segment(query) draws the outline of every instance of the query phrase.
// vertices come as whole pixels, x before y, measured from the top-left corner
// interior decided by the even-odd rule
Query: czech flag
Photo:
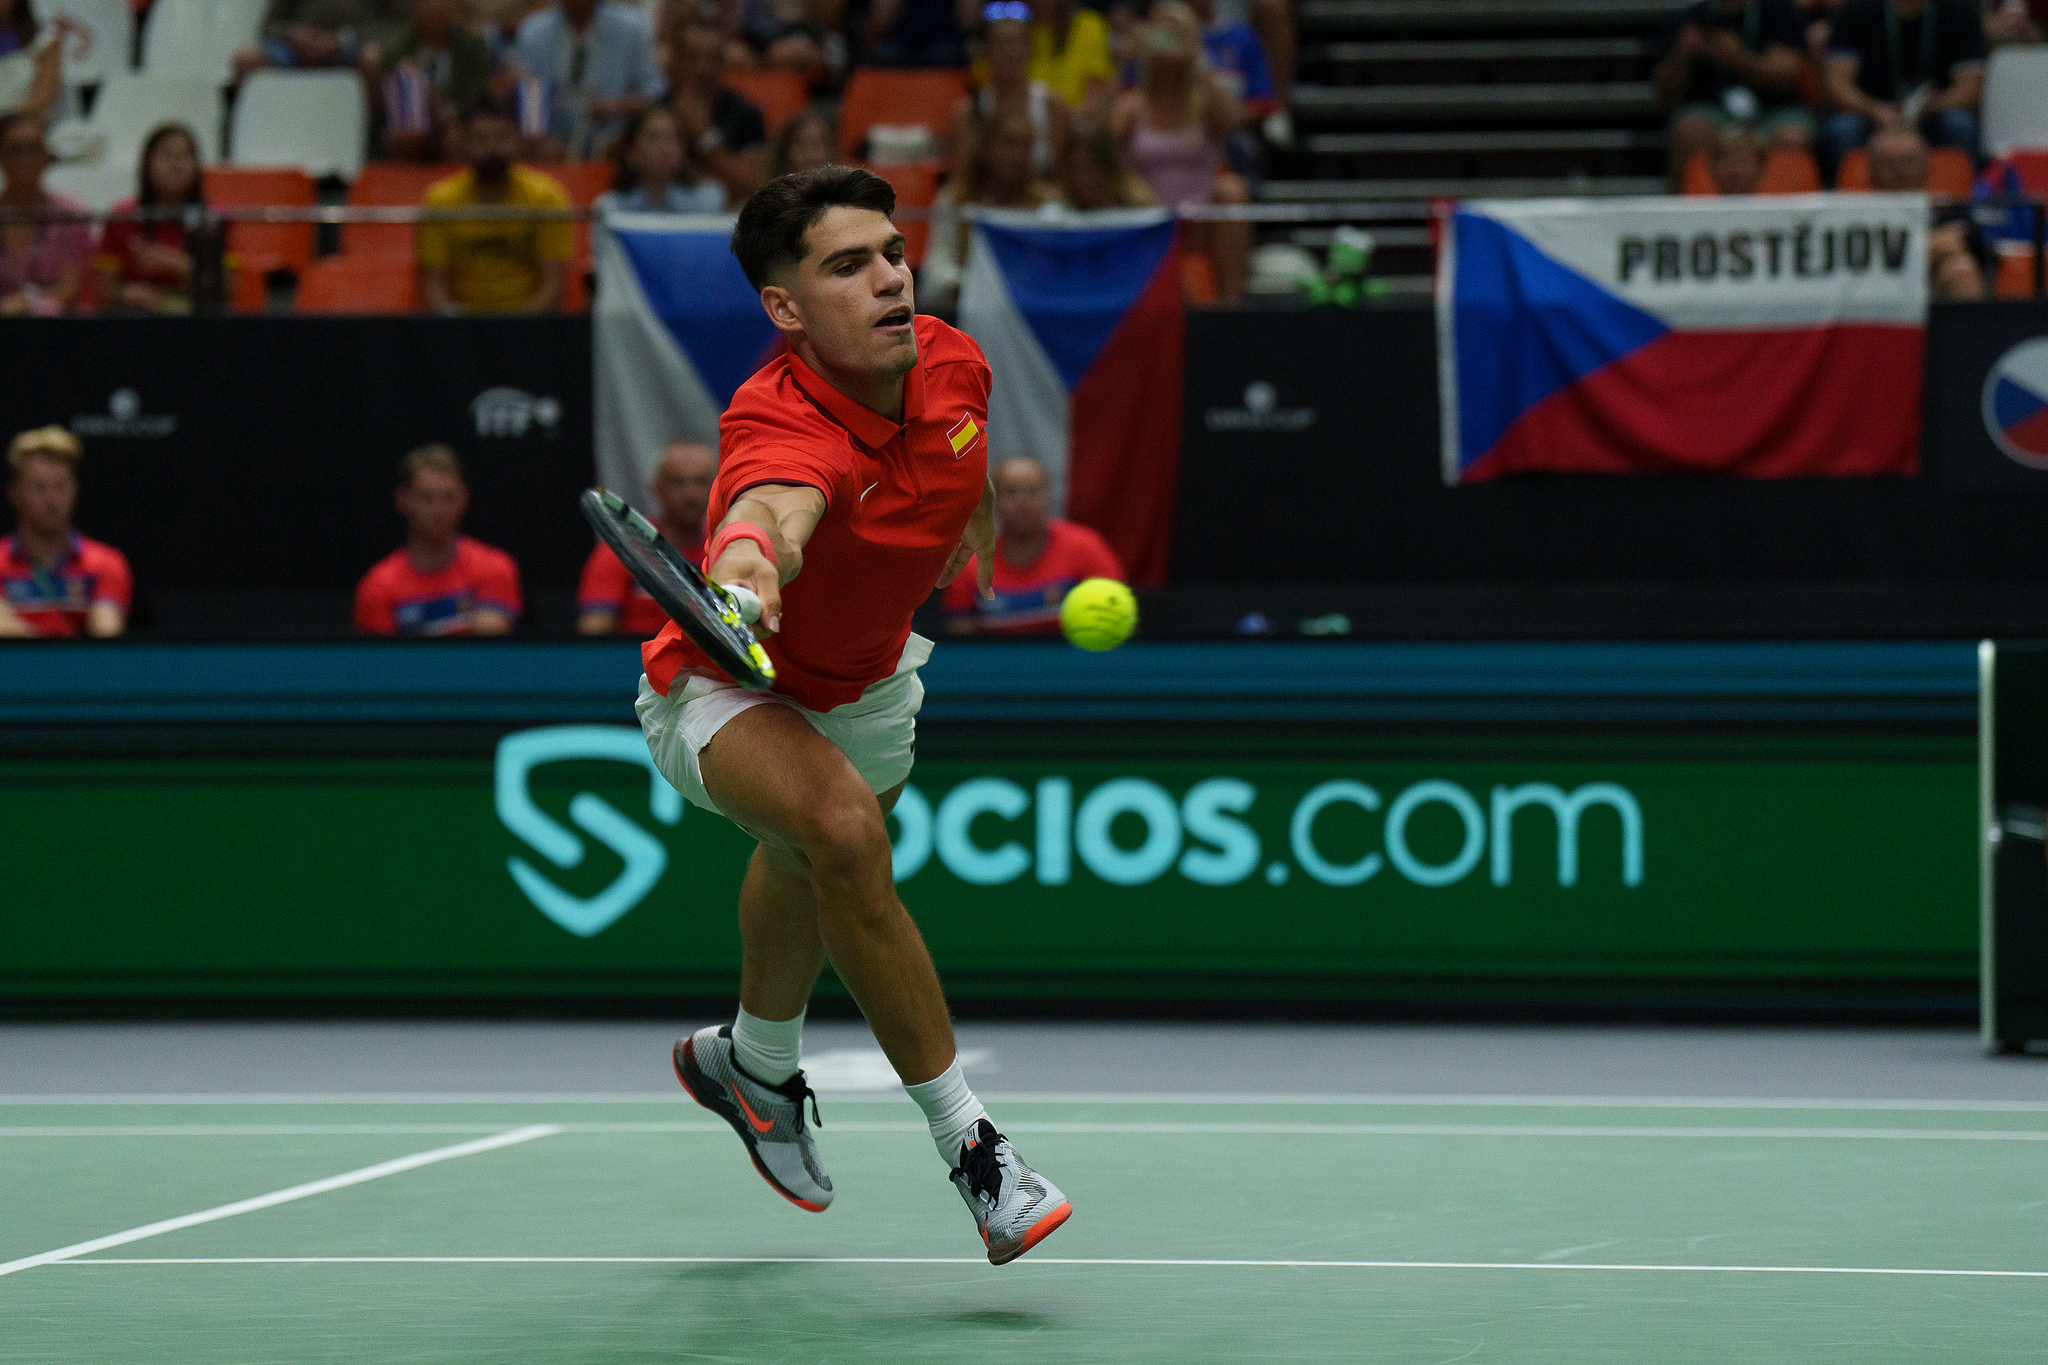
[[[1918,468],[1922,358],[1928,287],[1928,202],[1924,195],[1841,195],[1475,202],[1462,205],[1448,222],[1439,255],[1437,297],[1444,478],[1453,484],[1524,472],[1795,477],[1914,474]]]
[[[612,214],[593,234],[598,287],[592,308],[597,476],[600,482],[651,514],[646,490],[660,451],[669,442],[683,436],[717,447],[719,420],[738,387],[781,348],[781,338],[729,248],[732,215]]]
[[[1070,215],[1060,220],[1022,211],[976,213],[960,295],[959,324],[980,345],[994,372],[989,414],[991,463],[1013,454],[1038,458],[1052,477],[1054,510],[1103,534],[1139,585],[1165,581],[1180,458],[1183,327],[1176,226],[1169,210],[1143,210]]]

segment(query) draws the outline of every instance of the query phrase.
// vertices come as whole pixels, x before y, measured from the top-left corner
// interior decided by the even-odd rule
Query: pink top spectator
[[[12,295],[31,285],[44,289],[56,285],[69,269],[85,270],[91,265],[93,248],[90,224],[81,219],[68,221],[48,221],[39,225],[33,240],[24,251],[0,250],[0,296]],[[45,192],[45,207],[84,213],[84,206],[65,196]],[[61,310],[52,302],[48,310],[53,313]]]
[[[1206,202],[1210,197],[1221,154],[1199,125],[1161,132],[1147,128],[1141,117],[1133,130],[1130,151],[1131,166],[1150,187],[1160,203],[1171,206]]]

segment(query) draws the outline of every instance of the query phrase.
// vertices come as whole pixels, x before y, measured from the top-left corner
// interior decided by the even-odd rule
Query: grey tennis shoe
[[[1071,1205],[1059,1190],[1025,1164],[1006,1139],[984,1117],[962,1148],[959,1165],[950,1177],[974,1215],[992,1265],[1002,1265],[1024,1254],[1064,1223],[1072,1213]]]
[[[782,1085],[770,1086],[749,1076],[735,1060],[731,1025],[707,1027],[676,1043],[672,1057],[679,1081],[696,1102],[725,1119],[741,1137],[758,1172],[779,1193],[802,1209],[821,1213],[832,1203],[834,1188],[822,1167],[802,1110],[808,1098],[813,1119],[821,1124],[814,1095],[800,1070]]]

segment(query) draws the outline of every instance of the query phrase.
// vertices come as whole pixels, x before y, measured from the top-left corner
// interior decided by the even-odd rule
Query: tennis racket
[[[749,691],[768,691],[775,681],[775,668],[747,625],[760,617],[760,599],[744,585],[717,586],[661,536],[657,528],[621,499],[603,488],[593,487],[582,493],[578,504],[593,529],[652,598],[723,673]]]

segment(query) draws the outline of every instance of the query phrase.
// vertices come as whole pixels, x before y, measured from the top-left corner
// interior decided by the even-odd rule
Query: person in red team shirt
[[[701,443],[679,441],[668,444],[649,486],[661,511],[657,523],[664,538],[692,563],[702,567],[706,511],[716,467],[716,453]],[[627,635],[644,640],[656,634],[670,619],[604,543],[595,546],[583,568],[578,591],[577,632],[589,636]]]
[[[78,490],[75,470],[83,451],[76,437],[62,427],[48,426],[16,435],[8,450],[8,499],[17,517],[17,530],[0,542],[0,637],[114,637],[124,633],[133,580],[127,560],[118,550],[77,533],[73,525]]]
[[[944,592],[943,603],[949,632],[1021,634],[1057,631],[1060,607],[1068,591],[1085,578],[1102,577],[1123,581],[1123,565],[1098,533],[1075,522],[1050,517],[1051,485],[1043,466],[1029,457],[1012,457],[1001,462],[993,476],[999,537],[994,567],[992,599],[975,595],[965,574]]]
[[[353,620],[358,631],[383,635],[432,636],[455,634],[504,635],[520,617],[522,602],[517,564],[508,553],[458,533],[469,500],[458,457],[447,445],[433,444],[412,451],[401,461],[394,502],[407,527],[406,543],[374,566],[357,585]]]
[[[758,840],[740,891],[741,999],[735,1023],[704,1028],[674,1046],[675,1070],[690,1094],[736,1129],[760,1174],[793,1204],[821,1212],[834,1197],[804,1115],[799,1037],[808,999],[828,955],[916,1103],[995,1264],[1016,1258],[1061,1224],[1072,1210],[1061,1192],[1026,1166],[963,1079],[945,1000],[925,943],[894,890],[886,819],[909,773],[928,642],[910,631],[911,612],[995,544],[984,430],[992,373],[976,344],[948,324],[913,312],[912,279],[889,184],[865,170],[828,165],[783,176],[758,190],[740,212],[731,247],[788,348],[739,388],[720,425],[721,466],[710,497],[709,577],[720,584],[744,584],[762,600],[759,634],[777,672],[772,694],[751,693],[724,679],[673,624],[642,648],[645,667],[637,708],[656,768],[693,803],[724,815]]]

